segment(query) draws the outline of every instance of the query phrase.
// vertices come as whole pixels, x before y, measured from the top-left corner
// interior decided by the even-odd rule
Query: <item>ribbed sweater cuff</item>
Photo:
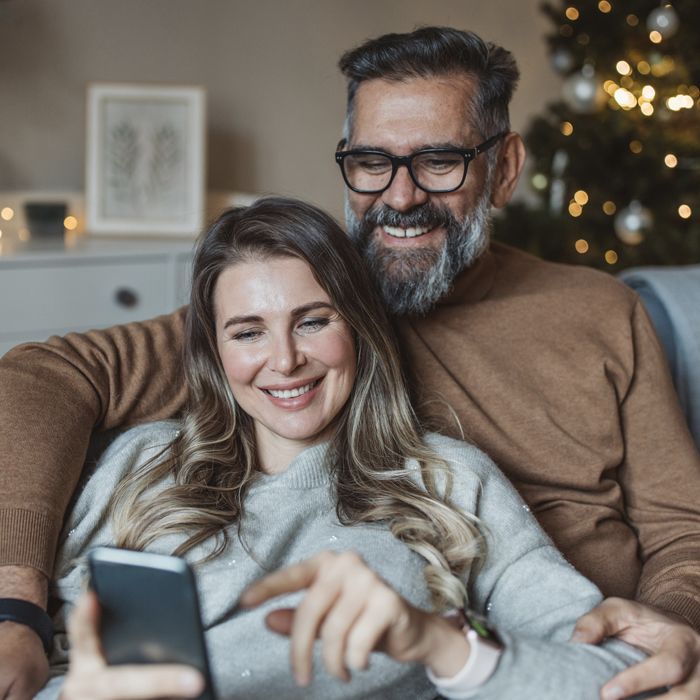
[[[0,509],[0,566],[24,566],[36,568],[50,578],[52,574],[58,536],[62,525],[56,518],[44,513],[22,509]],[[21,532],[21,540],[17,534]]]
[[[654,597],[654,599],[647,601],[640,599],[640,602],[647,602],[661,609],[677,614],[683,618],[700,634],[700,601],[696,598],[690,595],[682,593],[666,593]]]

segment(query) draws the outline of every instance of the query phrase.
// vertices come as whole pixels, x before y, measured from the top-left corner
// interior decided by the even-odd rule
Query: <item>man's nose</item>
[[[297,339],[291,333],[275,338],[273,341],[268,364],[273,371],[286,375],[292,374],[296,368],[305,363],[305,356],[302,350],[299,348]]]
[[[406,166],[403,165],[398,168],[390,185],[381,195],[382,201],[394,210],[404,212],[412,209],[427,202],[429,197],[428,193],[418,187],[414,182]]]

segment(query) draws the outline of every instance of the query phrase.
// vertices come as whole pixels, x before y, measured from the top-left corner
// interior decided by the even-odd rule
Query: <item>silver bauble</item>
[[[644,239],[645,235],[649,233],[653,225],[653,218],[652,213],[637,200],[633,200],[626,208],[620,210],[616,215],[614,221],[614,226],[616,234],[621,241],[628,245],[639,245]]]
[[[567,48],[559,47],[552,52],[551,57],[551,61],[552,65],[557,72],[561,74],[567,74],[574,66],[574,56]]]
[[[680,22],[677,13],[671,5],[667,4],[652,11],[647,18],[647,27],[649,31],[657,31],[665,40],[674,35],[678,30]]]
[[[602,104],[605,94],[599,81],[596,77],[593,68],[587,65],[583,67],[581,71],[573,74],[564,83],[562,89],[562,96],[567,105],[575,112],[583,114],[588,114],[596,112]]]

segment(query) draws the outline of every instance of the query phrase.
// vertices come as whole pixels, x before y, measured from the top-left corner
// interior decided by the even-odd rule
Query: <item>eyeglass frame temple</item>
[[[335,159],[340,168],[344,180],[347,186],[353,191],[360,194],[380,194],[390,187],[400,167],[405,166],[414,184],[420,189],[428,193],[438,194],[442,193],[446,194],[457,190],[463,185],[467,175],[469,162],[475,159],[478,155],[487,151],[501,139],[505,137],[509,132],[503,131],[491,137],[482,143],[470,149],[445,148],[427,149],[405,156],[395,156],[380,150],[357,151],[369,153],[375,152],[388,158],[392,166],[392,172],[388,183],[383,189],[369,191],[357,189],[350,184],[345,171],[344,162],[345,157],[354,153],[354,149],[343,153],[340,149],[348,142],[344,137],[336,145]],[[427,190],[417,182],[411,162],[414,157],[422,152],[441,152],[459,152],[463,156],[465,166],[462,179],[457,186],[448,190]]]

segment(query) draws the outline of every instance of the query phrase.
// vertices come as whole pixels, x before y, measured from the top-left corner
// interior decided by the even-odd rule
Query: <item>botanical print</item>
[[[101,152],[104,161],[100,169],[102,198],[101,215],[107,218],[129,219],[134,217],[168,221],[182,219],[194,204],[188,200],[188,187],[185,137],[188,132],[188,102],[168,98],[147,100],[113,97],[102,101],[103,140]]]

